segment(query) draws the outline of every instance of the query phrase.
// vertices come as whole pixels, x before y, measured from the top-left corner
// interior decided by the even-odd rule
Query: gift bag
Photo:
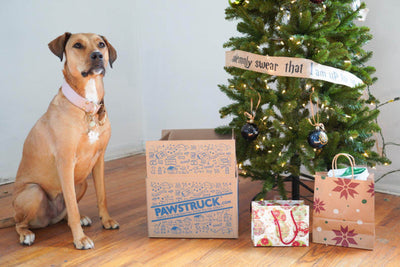
[[[373,249],[375,238],[374,207],[374,179],[373,174],[368,174],[367,180],[355,180],[354,170],[355,166],[354,158],[348,154],[341,153],[335,156],[332,163],[333,177],[328,177],[328,173],[324,172],[316,173],[315,176],[312,235],[312,242],[347,247],[352,247],[366,249]],[[346,156],[350,161],[352,173],[350,178],[339,178],[335,171],[337,170],[337,160],[339,156]]]
[[[252,201],[251,235],[254,246],[309,246],[309,206],[304,205],[304,201],[280,200],[273,201],[271,200],[266,200],[262,201]]]

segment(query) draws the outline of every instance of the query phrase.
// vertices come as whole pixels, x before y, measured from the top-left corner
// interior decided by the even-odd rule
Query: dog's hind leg
[[[39,185],[35,184],[27,184],[22,190],[17,193],[14,199],[13,204],[15,212],[14,218],[16,223],[16,230],[20,237],[20,243],[23,245],[32,245],[35,239],[35,236],[33,232],[28,229],[31,228],[39,228],[47,226],[49,224],[50,220],[48,216],[48,200],[47,196],[43,190]]]

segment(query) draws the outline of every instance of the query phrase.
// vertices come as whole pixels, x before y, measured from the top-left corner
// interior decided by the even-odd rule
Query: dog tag
[[[96,124],[94,120],[93,120],[89,122],[89,127],[92,128],[96,126]]]

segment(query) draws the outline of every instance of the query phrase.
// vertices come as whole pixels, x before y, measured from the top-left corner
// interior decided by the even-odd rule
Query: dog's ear
[[[59,57],[62,62],[63,59],[63,52],[64,54],[66,44],[71,35],[71,33],[67,32],[62,35],[58,37],[52,41],[48,44],[49,48],[55,55]]]
[[[103,39],[107,46],[109,55],[109,62],[111,69],[112,67],[112,63],[116,60],[117,56],[117,53],[115,49],[108,41],[104,36],[99,36]]]

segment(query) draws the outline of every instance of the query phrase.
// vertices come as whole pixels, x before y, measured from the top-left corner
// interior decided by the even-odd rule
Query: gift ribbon
[[[318,109],[319,102],[317,98],[316,109],[315,114],[314,111],[314,106],[312,100],[312,96],[314,93],[314,86],[310,95],[310,101],[309,99],[310,104],[310,108],[313,122],[312,123],[310,119],[308,119],[310,124],[318,129],[318,128],[322,130],[322,131],[326,131],[325,130],[324,124],[319,122],[319,118]]]
[[[290,210],[290,214],[295,226],[295,234],[293,238],[293,239],[288,242],[286,242],[283,240],[281,230],[278,219],[275,216],[272,210],[271,213],[274,218],[274,220],[278,227],[279,235],[280,239],[283,244],[288,245],[292,243],[295,239],[297,237],[299,230],[298,232],[298,227],[296,222],[293,216],[292,210]]]
[[[261,100],[261,96],[259,92],[257,92],[257,93],[259,97],[257,105],[254,111],[253,110],[253,101],[252,97],[250,102],[251,106],[251,114],[247,112],[244,112],[245,116],[246,116],[250,119],[249,120],[248,122],[253,123],[255,119],[255,115],[258,108],[260,104]],[[255,90],[252,88],[251,88],[251,89]]]

